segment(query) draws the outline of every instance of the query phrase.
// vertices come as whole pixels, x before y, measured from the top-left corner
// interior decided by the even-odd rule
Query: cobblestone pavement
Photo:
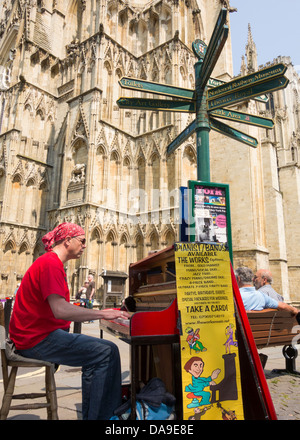
[[[284,374],[279,375],[271,372],[265,372],[265,374],[275,410],[277,415],[278,420],[300,420],[300,376]]]

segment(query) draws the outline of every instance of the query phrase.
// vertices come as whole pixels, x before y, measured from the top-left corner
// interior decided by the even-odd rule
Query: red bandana
[[[59,241],[65,239],[67,236],[71,237],[75,237],[81,235],[85,235],[85,233],[83,229],[78,225],[73,223],[62,223],[55,228],[44,236],[42,237],[42,241],[44,245],[47,252],[51,251],[52,249],[53,244]]]

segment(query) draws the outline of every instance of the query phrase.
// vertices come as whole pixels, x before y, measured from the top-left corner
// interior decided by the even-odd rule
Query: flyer
[[[203,242],[214,242],[227,243],[227,228],[226,205],[225,189],[221,187],[217,188],[205,188],[201,185],[195,185],[194,206],[194,210],[196,241]]]
[[[182,243],[175,243],[175,257],[178,307],[181,319],[181,333],[180,337],[183,402],[183,420],[244,420],[238,347],[236,336],[236,323],[230,266],[230,259],[228,250],[225,244],[198,243]]]

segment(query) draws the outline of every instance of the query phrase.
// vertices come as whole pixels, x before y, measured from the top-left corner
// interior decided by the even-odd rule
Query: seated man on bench
[[[246,310],[261,310],[269,308],[290,312],[292,316],[296,316],[298,322],[299,317],[298,313],[300,313],[298,309],[281,301],[278,301],[272,298],[260,291],[255,289],[254,284],[253,286],[254,275],[251,269],[247,267],[240,267],[235,270],[235,274],[243,303]]]
[[[241,267],[235,270],[235,274],[243,303],[246,311],[261,311],[265,309],[273,309],[287,312],[291,314],[291,320],[294,316],[300,325],[300,313],[298,309],[281,301],[279,301],[267,295],[254,287],[254,275],[251,269],[247,267]],[[286,362],[288,362],[286,371],[295,372],[294,359],[291,359]],[[259,355],[263,368],[265,367],[268,357],[268,356],[260,352]],[[293,353],[294,358],[297,357]]]

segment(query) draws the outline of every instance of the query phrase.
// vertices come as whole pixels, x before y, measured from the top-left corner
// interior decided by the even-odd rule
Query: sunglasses
[[[86,239],[84,238],[85,239],[80,239],[77,237],[72,237],[74,238],[81,242],[82,245],[84,246],[86,243]]]

